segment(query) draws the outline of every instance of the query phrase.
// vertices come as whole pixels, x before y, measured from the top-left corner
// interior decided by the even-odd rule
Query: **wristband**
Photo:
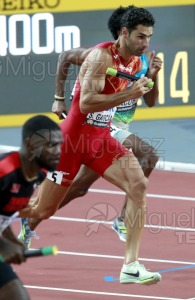
[[[64,101],[65,100],[65,96],[60,96],[54,95],[54,99],[57,101]]]

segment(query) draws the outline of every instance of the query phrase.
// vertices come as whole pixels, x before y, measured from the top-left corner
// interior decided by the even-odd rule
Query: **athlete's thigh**
[[[29,298],[27,293],[17,275],[9,264],[5,263],[0,263],[0,300],[28,300]]]
[[[129,190],[130,185],[134,186],[134,183],[139,182],[139,180],[143,179],[144,175],[144,174],[142,170],[137,159],[133,154],[132,152],[121,157],[108,168],[106,170],[103,175],[103,178],[117,186],[126,192],[130,191]]]
[[[38,203],[35,209],[37,213],[42,212],[47,212],[47,210],[54,213],[57,209],[60,203],[65,196],[67,191],[69,187],[63,186],[56,183],[46,178],[40,186],[39,189],[37,197],[38,197]]]
[[[123,146],[122,146],[120,142],[114,138],[108,133],[104,138],[104,143],[100,150],[94,159],[90,161],[90,162],[87,166],[94,170],[96,172],[101,176],[103,176],[106,170],[116,161],[121,157],[128,153],[128,154],[133,151],[130,150],[130,151]]]
[[[93,170],[84,165],[82,165],[79,171],[73,181],[71,185],[76,184],[79,186],[82,186],[89,187],[101,176],[98,174]]]
[[[127,148],[131,148],[134,154],[137,158],[142,158],[146,156],[147,154],[152,152],[153,151],[153,147],[137,136],[133,134],[131,134],[124,140],[123,145]]]
[[[131,147],[131,144],[127,143],[128,144],[124,145],[127,140],[128,143],[128,139],[131,134],[127,129],[125,129],[119,128],[115,126],[112,123],[111,128],[111,136],[121,143],[123,145],[128,149],[132,148]]]
[[[0,288],[0,300],[30,300],[30,298],[27,292],[22,283],[19,279],[14,279],[6,284]]]
[[[4,285],[13,280],[18,278],[17,274],[14,272],[10,264],[2,262],[0,262],[0,287],[4,286]]]

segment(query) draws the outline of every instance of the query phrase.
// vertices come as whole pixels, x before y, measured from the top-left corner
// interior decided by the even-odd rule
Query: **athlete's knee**
[[[55,208],[53,207],[48,208],[50,207],[46,208],[43,210],[38,210],[38,209],[34,211],[33,216],[33,218],[35,218],[41,221],[42,220],[48,219],[55,214],[55,213],[57,209],[55,206]]]
[[[81,197],[82,197],[87,194],[90,187],[99,177],[100,176],[91,170],[84,168],[86,169],[82,169],[82,173],[81,171],[74,180],[68,192],[69,194],[74,195],[74,198]]]
[[[73,192],[74,194],[74,198],[81,197],[85,196],[88,192],[88,186],[79,186],[77,185],[75,186],[71,189],[72,194]]]
[[[133,202],[136,203],[137,206],[141,207],[145,206],[146,202],[146,200],[145,196],[148,183],[148,181],[147,179],[144,175],[137,180],[136,179],[133,183],[131,182],[130,184],[129,195],[128,195]]]
[[[86,195],[88,193],[88,189],[82,189],[78,191],[78,197],[82,197]]]
[[[154,169],[159,159],[159,157],[156,150],[152,147],[149,147],[147,153],[146,151],[144,155],[139,161],[141,165],[142,169]]]
[[[57,210],[57,208],[53,209],[49,209],[45,211],[42,215],[42,219],[45,220],[43,219],[48,219],[54,215]]]
[[[131,139],[131,135],[130,135],[127,137],[126,138],[122,143],[123,146],[128,149],[131,149],[133,145],[133,143]]]
[[[134,183],[133,191],[133,195],[135,195],[134,198],[143,199],[145,195],[148,183],[148,181],[146,177],[144,176],[142,176],[139,180]]]
[[[154,168],[155,168],[157,161],[158,163],[159,157],[159,156],[156,150],[156,148],[155,150],[152,146],[147,156],[148,162],[149,167],[153,169]]]
[[[27,292],[22,283],[19,279],[15,279],[6,283],[5,285],[1,286],[1,290],[0,297],[1,300],[10,300],[15,299],[26,300],[30,300],[30,298]]]

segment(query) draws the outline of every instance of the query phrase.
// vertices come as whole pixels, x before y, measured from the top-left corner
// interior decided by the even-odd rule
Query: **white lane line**
[[[81,256],[90,257],[102,258],[119,259],[124,259],[124,256],[118,256],[106,255],[96,254],[86,253],[74,252],[62,251],[58,251],[58,254],[67,255]],[[153,259],[144,258],[139,258],[139,260],[144,261],[160,263],[180,264],[183,265],[190,265],[195,264],[195,262],[176,261],[172,260]]]
[[[128,294],[114,293],[108,292],[104,292],[85,290],[79,290],[73,289],[59,288],[49,287],[37,286],[25,285],[25,288],[30,289],[46,290],[51,291],[69,292],[74,293],[88,294],[97,295],[113,296],[120,297],[129,297],[138,298],[163,300],[186,300],[182,298],[172,298],[153,296],[140,295]]]
[[[77,252],[63,251],[59,250],[58,253],[58,254],[65,255],[79,256],[88,257],[104,258],[115,259],[124,259],[124,256],[120,256],[108,255],[93,253],[87,253]],[[195,262],[178,261],[172,260],[166,260],[158,259],[150,258],[152,259],[146,258],[139,258],[139,260],[144,261],[159,263],[179,264],[184,265],[191,265],[195,264]],[[29,249],[32,250],[36,250],[38,249],[32,248]]]
[[[195,201],[195,197],[187,197],[177,196],[169,195],[153,194],[147,194],[146,196],[149,198],[167,199],[172,200],[182,200],[191,201]],[[96,193],[100,193],[116,195],[125,195],[125,193],[121,191],[117,191],[104,189],[89,189],[89,192]]]
[[[100,224],[107,225],[112,225],[113,223],[113,221],[108,221],[92,219],[87,219],[75,218],[63,217],[57,216],[53,216],[49,219],[59,221],[81,222],[86,223]],[[161,232],[159,231],[162,230],[166,230],[181,231],[185,231],[190,232],[188,231],[195,232],[195,228],[179,227],[169,226],[153,225],[149,225],[147,224],[143,227],[148,228],[157,229],[158,231],[159,232],[155,231],[155,233]]]

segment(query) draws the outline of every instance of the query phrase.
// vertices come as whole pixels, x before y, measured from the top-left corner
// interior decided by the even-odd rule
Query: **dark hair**
[[[53,130],[60,130],[60,128],[57,123],[54,122],[54,121],[47,117],[43,115],[38,115],[31,118],[25,122],[22,128],[22,141],[24,142],[25,139],[30,137],[37,132],[44,129]]]
[[[115,10],[113,12],[108,20],[107,26],[108,24],[108,29],[109,29],[114,39],[117,40],[119,36],[119,34],[121,27],[121,19],[125,12],[129,9],[131,9],[135,7],[135,6],[131,5],[133,6],[123,7],[121,6]]]
[[[124,27],[126,27],[129,31],[131,34],[131,31],[135,30],[138,25],[142,25],[148,27],[153,27],[155,23],[155,20],[152,14],[147,10],[143,8],[134,7],[134,8],[126,10],[121,19],[121,28]]]

